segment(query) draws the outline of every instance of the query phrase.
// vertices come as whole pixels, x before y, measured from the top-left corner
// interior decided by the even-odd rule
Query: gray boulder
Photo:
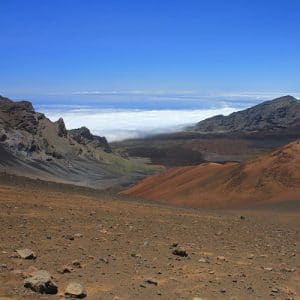
[[[56,294],[58,289],[56,284],[53,281],[51,276],[47,271],[43,270],[40,270],[33,272],[32,275],[24,280],[24,287],[29,288],[34,291],[38,293],[44,294]]]
[[[80,284],[78,283],[73,282],[69,283],[65,291],[65,297],[68,298],[85,298],[87,295],[86,289]]]

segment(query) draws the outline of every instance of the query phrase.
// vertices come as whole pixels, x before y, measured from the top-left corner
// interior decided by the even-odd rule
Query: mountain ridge
[[[189,129],[205,133],[236,132],[254,132],[260,130],[260,131],[277,132],[283,131],[287,129],[296,129],[300,128],[300,101],[292,96],[288,95],[267,101],[241,111],[235,112],[227,116],[219,115],[209,118],[199,122],[194,126]]]
[[[47,118],[44,114],[35,111],[30,101],[22,101],[16,102],[4,97],[0,97],[0,146],[2,154],[0,158],[0,169],[14,173],[18,175],[25,175],[32,176],[44,179],[97,187],[104,188],[121,184],[129,184],[136,179],[153,172],[154,168],[125,159],[115,153],[113,153],[105,137],[93,135],[86,127],[71,130],[67,130],[63,119],[53,122]]]

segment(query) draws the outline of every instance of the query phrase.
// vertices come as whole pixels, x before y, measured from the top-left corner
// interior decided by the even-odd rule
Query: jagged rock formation
[[[16,102],[0,96],[0,139],[2,146],[11,152],[14,152],[16,156],[29,158],[32,157],[42,159],[49,159],[49,157],[60,158],[80,155],[86,152],[83,146],[88,146],[92,149],[101,149],[107,152],[112,152],[105,137],[99,137],[91,134],[89,130],[84,127],[68,131],[62,118],[53,123],[42,114],[35,111],[31,103],[27,101]]]
[[[65,139],[68,135],[68,132],[65,125],[63,118],[59,118],[58,122],[57,120],[56,122],[58,131],[58,135],[61,137],[65,137]]]
[[[88,129],[84,127],[72,130],[67,130],[63,119],[53,122],[43,114],[35,111],[31,103],[27,101],[15,102],[7,98],[0,96],[0,171],[3,169],[22,175],[35,176],[46,179],[66,181],[83,185],[92,185],[96,184],[102,186],[106,180],[110,181],[108,185],[119,183],[119,178],[126,176],[121,181],[122,184],[126,182],[132,183],[133,178],[142,176],[149,173],[149,168],[144,165],[131,162],[113,153],[105,137],[94,136]]]
[[[91,133],[89,129],[85,127],[81,127],[81,128],[69,130],[69,133],[72,138],[80,144],[85,145],[91,145],[96,148],[101,148],[105,151],[109,153],[112,152],[110,147],[105,137],[96,136],[92,134]]]
[[[233,113],[228,116],[219,115],[202,121],[196,124],[192,129],[198,131],[206,133],[231,132],[249,132],[262,131],[274,133],[287,130],[290,131],[295,130],[295,133],[300,127],[300,101],[291,96],[285,96],[273,100],[264,102],[260,104],[245,110]]]

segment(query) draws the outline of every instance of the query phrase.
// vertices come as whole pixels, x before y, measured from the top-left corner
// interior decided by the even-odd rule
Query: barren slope
[[[173,204],[212,208],[219,207],[230,207],[249,206],[271,202],[278,202],[285,201],[300,200],[300,141],[295,141],[269,154],[264,155],[254,160],[242,164],[236,163],[230,163],[222,164],[210,163],[189,167],[180,167],[169,170],[165,172],[145,179],[139,183],[123,192],[125,194],[142,196],[150,199],[154,199]]]
[[[180,299],[191,300],[195,297],[200,297],[205,300],[216,299],[299,299],[299,291],[297,285],[299,281],[299,261],[296,256],[297,250],[296,242],[299,238],[299,211],[279,211],[275,212],[250,210],[246,211],[205,211],[178,208],[125,200],[121,198],[77,187],[72,192],[72,187],[64,188],[60,184],[57,189],[53,183],[48,186],[39,181],[24,180],[24,186],[21,178],[16,179],[16,184],[6,184],[0,175],[0,222],[2,229],[0,233],[0,299],[10,300],[29,299],[62,299],[66,287],[69,282],[76,282],[86,286],[88,300],[105,300]],[[48,270],[58,287],[58,293],[54,295],[41,295],[24,287],[24,280],[33,268]],[[38,255],[35,260],[17,258],[15,249],[29,248]],[[171,253],[175,242],[186,249],[188,257],[181,257]],[[69,266],[70,272],[63,273],[65,266]]]

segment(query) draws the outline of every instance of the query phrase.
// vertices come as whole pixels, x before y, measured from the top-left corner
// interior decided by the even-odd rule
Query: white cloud
[[[120,110],[104,109],[90,108],[62,109],[61,111],[53,110],[48,107],[43,111],[52,121],[56,121],[59,117],[63,117],[68,129],[77,128],[83,126],[88,127],[92,133],[103,136],[106,136],[109,141],[115,141],[129,138],[140,137],[158,133],[170,132],[182,129],[184,127],[195,123],[218,114],[228,115],[238,109],[231,107],[225,107],[217,109],[180,110]]]

